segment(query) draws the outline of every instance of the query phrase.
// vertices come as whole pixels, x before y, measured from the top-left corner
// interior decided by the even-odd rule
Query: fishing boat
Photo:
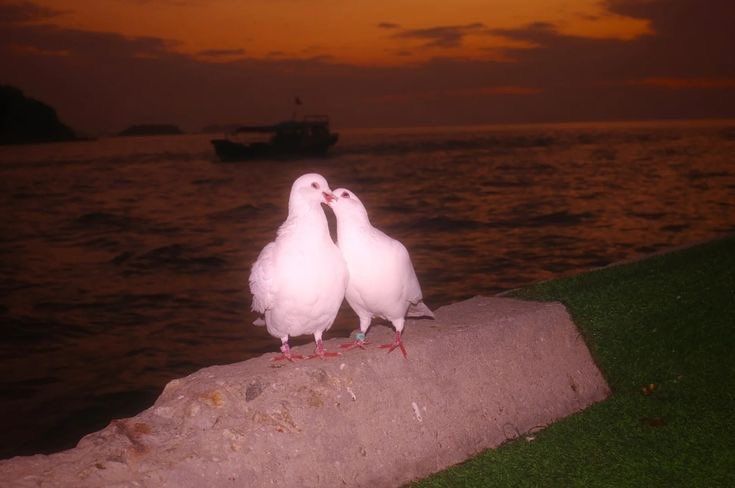
[[[324,156],[330,147],[337,143],[338,134],[330,131],[328,117],[321,115],[305,116],[302,120],[290,120],[281,122],[274,125],[250,126],[243,126],[236,129],[226,138],[211,140],[217,155],[222,162],[245,161],[256,159],[270,159]]]

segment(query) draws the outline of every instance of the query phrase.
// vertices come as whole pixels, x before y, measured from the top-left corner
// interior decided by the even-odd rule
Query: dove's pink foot
[[[341,344],[339,348],[344,348],[349,350],[358,347],[362,349],[366,349],[365,345],[368,343],[365,338],[365,334],[361,332],[357,333],[353,342],[345,343]]]
[[[289,346],[287,343],[283,343],[280,349],[282,353],[281,355],[276,357],[272,359],[272,361],[287,360],[292,362],[298,359],[303,359],[303,356],[296,354],[291,354]]]
[[[401,333],[397,331],[396,333],[394,342],[389,344],[385,344],[378,346],[381,348],[388,348],[388,353],[392,352],[394,349],[399,348],[403,354],[404,358],[407,358],[407,353],[405,348],[401,340]]]
[[[318,340],[316,343],[316,348],[314,354],[307,357],[307,359],[312,359],[318,357],[322,359],[326,357],[336,357],[342,355],[338,352],[330,352],[325,350],[323,344],[322,340]]]

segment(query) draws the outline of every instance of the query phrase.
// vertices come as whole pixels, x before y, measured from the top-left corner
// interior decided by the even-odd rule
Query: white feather
[[[332,193],[325,179],[319,174],[306,174],[294,181],[289,199],[289,216],[278,230],[276,240],[266,245],[253,265],[249,279],[250,289],[253,295],[252,310],[264,314],[266,327],[270,334],[286,342],[287,337],[313,333],[319,341],[323,332],[331,327],[342,302],[347,282],[347,269],[341,254],[331,239],[325,214],[321,206]]]
[[[338,245],[346,261],[349,274],[349,279],[345,297],[350,305],[360,318],[360,326],[362,333],[366,331],[373,317],[381,317],[391,321],[398,332],[402,331],[406,315],[434,317],[432,311],[423,304],[421,288],[408,252],[404,245],[371,225],[366,209],[356,195],[347,189],[339,189],[334,192],[337,199],[329,204],[334,211],[337,221]]]

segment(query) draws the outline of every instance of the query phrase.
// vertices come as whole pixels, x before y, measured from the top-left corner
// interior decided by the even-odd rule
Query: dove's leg
[[[307,359],[312,359],[318,357],[322,359],[326,357],[331,357],[340,356],[341,354],[337,352],[330,352],[325,350],[323,345],[322,338],[322,331],[319,331],[314,334],[316,345],[315,353],[312,355],[307,357]]]
[[[367,344],[366,336],[366,332],[370,326],[371,320],[371,316],[367,315],[368,316],[360,316],[360,332],[357,333],[354,342],[344,343],[339,346],[342,348],[350,349],[358,347],[365,350],[365,344]]]
[[[392,321],[393,324],[396,330],[395,338],[393,343],[380,345],[379,348],[388,348],[388,353],[392,352],[395,349],[399,347],[405,358],[407,358],[407,353],[401,339],[401,335],[405,320],[406,319],[400,318]]]
[[[291,354],[290,349],[288,343],[288,337],[287,335],[281,338],[282,342],[281,350],[282,354],[272,359],[272,361],[285,360],[293,361],[297,359],[303,359],[304,356]]]

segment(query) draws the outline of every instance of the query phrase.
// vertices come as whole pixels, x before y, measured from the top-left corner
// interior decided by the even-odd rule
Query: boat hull
[[[261,142],[245,144],[236,142],[229,139],[213,139],[211,142],[220,161],[225,162],[235,162],[262,159],[292,159],[312,157],[324,157],[331,146],[337,142],[338,134],[330,134],[329,138],[317,143],[307,144],[300,143],[291,145],[281,144],[275,144],[271,142]]]

